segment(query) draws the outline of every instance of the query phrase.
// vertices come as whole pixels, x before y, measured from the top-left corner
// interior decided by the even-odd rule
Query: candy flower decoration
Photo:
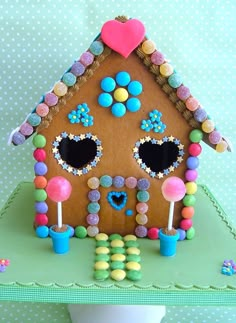
[[[57,202],[57,210],[58,224],[58,228],[62,228],[62,203],[61,203],[69,198],[72,190],[72,186],[68,180],[61,176],[57,176],[52,178],[48,181],[48,183],[46,189],[47,194],[50,199],[56,202]]]
[[[186,192],[186,188],[184,182],[178,177],[173,176],[168,178],[163,182],[163,183],[161,187],[162,194],[165,199],[170,202],[169,214],[168,223],[168,231],[172,230],[174,211],[174,203],[180,201],[184,196]]]

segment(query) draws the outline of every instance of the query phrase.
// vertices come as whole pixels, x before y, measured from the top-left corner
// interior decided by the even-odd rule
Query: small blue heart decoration
[[[120,192],[114,191],[112,191],[107,194],[107,198],[108,202],[113,208],[117,210],[121,210],[126,205],[127,201],[127,193],[123,191],[118,191]]]

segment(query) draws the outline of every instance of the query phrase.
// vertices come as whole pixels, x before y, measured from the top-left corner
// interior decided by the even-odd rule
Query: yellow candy
[[[97,247],[95,251],[97,255],[98,254],[108,254],[110,252],[109,248],[105,247]]]
[[[228,145],[227,142],[226,142],[222,140],[222,141],[219,142],[216,146],[216,151],[219,152],[223,152],[227,149]]]
[[[127,90],[123,88],[119,88],[114,91],[114,96],[115,100],[119,102],[123,102],[126,101],[129,95]]]
[[[185,185],[186,189],[186,193],[188,194],[192,194],[191,195],[196,193],[197,191],[197,184],[194,182],[187,182]]]
[[[114,280],[119,281],[123,280],[126,276],[126,272],[124,270],[118,269],[116,269],[112,271],[111,274],[111,278]]]
[[[172,66],[170,64],[166,63],[165,63],[161,65],[160,66],[160,72],[162,76],[167,77],[168,77],[173,74],[174,70]]]
[[[99,187],[100,183],[99,179],[96,177],[92,177],[88,179],[87,184],[89,188],[93,189],[97,189]]]
[[[95,238],[97,241],[107,241],[108,239],[108,235],[104,233],[100,233],[96,235]]]
[[[127,262],[126,264],[126,268],[129,270],[139,270],[141,269],[141,265],[139,263],[132,261],[131,262]]]
[[[114,239],[116,240],[112,240],[110,244],[111,244],[111,247],[123,247],[124,246],[124,242],[122,240]]]
[[[94,264],[94,268],[97,270],[105,270],[109,268],[109,263],[105,261],[99,261]]]
[[[64,96],[67,92],[68,89],[66,85],[63,82],[59,82],[55,84],[53,89],[54,93],[58,96]]]
[[[146,214],[137,214],[136,217],[136,222],[141,225],[143,225],[147,223],[148,222],[148,218]]]
[[[128,255],[129,254],[133,254],[138,255],[140,254],[140,250],[138,248],[134,247],[129,247],[129,249],[128,247],[126,251]]]
[[[121,262],[125,261],[126,257],[124,254],[114,254],[111,256],[111,260],[114,261],[123,261]]]
[[[212,120],[208,119],[206,120],[202,123],[202,130],[206,133],[210,133],[214,130],[215,126],[214,122]]]
[[[135,235],[129,234],[124,237],[124,241],[130,241],[131,240],[136,241],[137,239],[137,237]]]
[[[144,41],[142,45],[142,49],[145,54],[152,54],[155,50],[155,44],[154,42],[150,40],[145,40],[147,41]]]

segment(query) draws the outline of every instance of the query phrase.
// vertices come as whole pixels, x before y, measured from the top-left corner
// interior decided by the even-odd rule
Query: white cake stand
[[[107,323],[105,322],[114,323],[129,323],[133,322],[138,323],[158,323],[162,320],[166,313],[166,306],[133,305],[102,305],[80,304],[69,304],[68,309],[72,322],[73,323]]]

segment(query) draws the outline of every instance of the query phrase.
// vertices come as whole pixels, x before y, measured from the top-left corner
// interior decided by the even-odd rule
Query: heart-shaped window
[[[135,145],[134,150],[134,157],[141,168],[145,171],[152,177],[162,178],[175,170],[183,160],[184,151],[183,149],[184,147],[177,138],[172,137],[174,136],[165,137],[161,140],[154,139],[148,136],[139,140]]]
[[[101,142],[96,136],[89,133],[77,135],[71,134],[64,132],[59,135],[53,143],[53,150],[54,156],[63,169],[75,175],[79,175],[85,174],[94,167],[95,167],[100,160],[100,158],[102,155],[102,149]]]

